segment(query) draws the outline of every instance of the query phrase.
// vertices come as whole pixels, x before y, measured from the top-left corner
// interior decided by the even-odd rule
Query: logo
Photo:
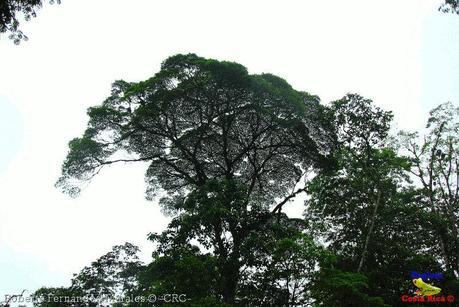
[[[456,301],[456,297],[452,295],[443,294],[441,286],[443,277],[445,276],[441,273],[427,273],[411,272],[410,275],[411,282],[409,284],[413,285],[408,289],[406,294],[401,295],[401,299],[402,303],[411,304],[416,304],[420,303],[429,304],[434,304],[443,303],[448,304],[452,303]]]
[[[421,296],[430,296],[439,294],[441,291],[441,289],[424,282],[421,277],[417,279],[413,279],[413,284],[419,289],[417,290],[416,290],[415,294]]]

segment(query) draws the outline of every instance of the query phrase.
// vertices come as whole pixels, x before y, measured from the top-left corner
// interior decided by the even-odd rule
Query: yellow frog
[[[426,283],[421,279],[423,278],[416,278],[418,279],[413,279],[413,284],[418,288],[419,288],[415,293],[420,296],[430,296],[435,295],[441,292],[441,289],[439,288]]]

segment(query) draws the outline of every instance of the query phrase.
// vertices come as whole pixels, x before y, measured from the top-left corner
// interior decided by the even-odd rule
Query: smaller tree
[[[352,292],[355,306],[368,304],[369,297],[382,297],[386,303],[395,304],[400,300],[399,286],[405,281],[403,272],[410,269],[415,270],[436,269],[435,260],[426,252],[434,242],[428,233],[422,232],[425,216],[417,203],[420,194],[411,188],[408,173],[410,165],[409,160],[398,155],[394,149],[388,146],[388,134],[392,117],[391,113],[374,106],[371,101],[357,95],[348,95],[342,99],[332,103],[331,109],[336,127],[338,147],[334,153],[337,167],[333,172],[322,172],[308,184],[309,197],[306,202],[305,216],[310,234],[324,241],[329,251],[336,255],[336,264],[321,275],[325,282],[321,284],[322,289],[318,292],[319,298],[328,291],[335,292],[339,284],[343,286],[340,293]],[[342,300],[335,295],[337,301]]]
[[[118,245],[113,247],[111,251],[98,259],[89,266],[86,267],[72,279],[72,288],[76,289],[84,293],[88,296],[96,298],[113,299],[117,297],[122,297],[124,294],[133,289],[136,284],[136,277],[142,266],[137,255],[139,251],[138,247],[129,243],[122,245]]]
[[[268,224],[258,236],[251,239],[251,249],[246,252],[254,257],[244,267],[240,289],[241,304],[251,306],[303,306],[311,303],[311,293],[312,281],[316,276],[321,260],[328,255],[325,250],[315,244],[311,237],[303,233],[303,221],[292,219],[283,214],[280,218]]]
[[[333,115],[337,138],[338,148],[334,154],[337,166],[334,172],[323,173],[312,180],[308,187],[311,198],[307,200],[306,219],[312,221],[325,222],[329,221],[327,228],[328,238],[333,241],[332,246],[349,256],[359,250],[361,255],[350,257],[357,261],[356,266],[357,273],[361,271],[367,257],[371,239],[375,230],[375,224],[384,199],[390,197],[388,192],[394,183],[394,179],[400,177],[401,173],[400,168],[403,162],[398,160],[390,150],[384,150],[384,143],[389,131],[392,114],[372,105],[372,101],[355,94],[350,94],[332,103],[331,110]],[[341,231],[331,231],[337,227]],[[309,229],[314,230],[317,225]]]
[[[138,247],[129,243],[124,243],[126,244],[114,246],[112,250],[95,261],[90,266],[86,266],[79,274],[75,274],[70,287],[52,288],[40,288],[34,293],[34,297],[37,302],[36,306],[41,307],[68,306],[98,306],[102,302],[112,302],[116,303],[119,298],[123,298],[137,286],[138,273],[144,268],[137,255],[139,251]]]
[[[427,130],[423,137],[416,133],[403,131],[399,133],[400,145],[406,155],[411,159],[412,165],[410,172],[419,180],[421,187],[420,191],[421,197],[420,201],[430,226],[430,230],[436,234],[437,244],[432,245],[434,253],[441,255],[442,261],[445,267],[452,275],[459,276],[459,108],[450,103],[444,103],[432,110],[426,126]]]
[[[181,305],[188,306],[225,306],[219,297],[221,277],[217,269],[218,259],[209,253],[204,253],[197,247],[187,244],[170,248],[163,246],[153,253],[153,261],[143,270],[139,276],[137,288],[131,294],[138,297],[149,297],[152,295],[159,297],[170,294],[176,294],[181,296],[186,301],[181,301]],[[154,306],[151,302],[134,303],[132,306]]]

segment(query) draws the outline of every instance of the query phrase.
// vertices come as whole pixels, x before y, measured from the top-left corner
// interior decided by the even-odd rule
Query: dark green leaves
[[[276,198],[284,196],[300,174],[309,168],[322,166],[331,144],[328,140],[333,133],[321,119],[323,107],[318,104],[318,98],[292,89],[284,79],[271,75],[250,76],[244,66],[234,63],[201,58],[193,54],[173,56],[165,61],[160,72],[146,81],[135,83],[116,81],[113,85],[112,94],[101,105],[88,110],[89,119],[88,128],[83,137],[71,145],[67,161],[63,164],[63,175],[58,185],[68,192],[77,190],[104,166],[119,161],[148,161],[150,166],[146,174],[147,190],[150,196],[163,190],[170,194],[183,193],[193,185],[202,185],[211,179],[235,179],[248,186],[246,194],[272,202]]]
[[[15,44],[19,44],[23,40],[27,40],[28,38],[19,28],[19,20],[22,16],[26,20],[30,20],[31,18],[36,17],[37,10],[41,8],[43,1],[41,0],[5,0],[0,3],[0,34],[7,32],[9,32],[9,38],[13,40]],[[58,4],[62,1],[58,0],[50,0],[49,3],[53,5],[56,1]],[[16,16],[20,15],[21,17]]]

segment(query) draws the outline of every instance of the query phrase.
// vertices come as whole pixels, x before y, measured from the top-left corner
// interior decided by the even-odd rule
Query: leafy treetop
[[[114,83],[111,95],[101,105],[88,110],[89,124],[82,137],[70,141],[70,151],[63,165],[63,173],[56,185],[72,196],[78,195],[82,186],[97,174],[103,167],[114,163],[146,161],[149,165],[146,175],[148,199],[154,198],[158,191],[166,191],[170,197],[162,199],[161,203],[166,206],[172,198],[176,199],[184,196],[191,188],[202,186],[211,179],[235,180],[248,187],[247,196],[271,205],[276,198],[285,196],[310,167],[326,166],[326,156],[333,143],[333,135],[326,121],[322,120],[324,111],[317,97],[304,92],[294,90],[285,80],[270,74],[250,75],[242,65],[201,58],[193,54],[172,56],[162,64],[161,71],[148,80],[136,83],[118,81]]]

